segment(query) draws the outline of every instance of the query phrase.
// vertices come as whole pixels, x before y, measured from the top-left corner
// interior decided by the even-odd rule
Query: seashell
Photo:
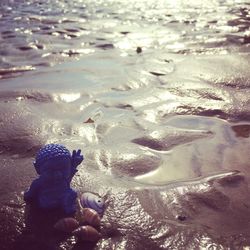
[[[71,217],[67,218],[64,218],[59,220],[54,226],[54,228],[58,230],[63,232],[70,233],[79,227],[79,224],[77,220],[73,218],[69,218]]]
[[[92,193],[86,192],[87,193],[83,193],[80,198],[80,202],[81,206],[86,208],[90,208],[94,210],[100,215],[102,215],[104,211],[104,205],[105,207],[104,201],[101,197]]]
[[[96,242],[97,241],[101,238],[101,234],[93,227],[89,225],[85,225],[87,226],[82,226],[77,229],[74,232],[73,230],[73,235],[77,236],[79,240],[88,241]]]
[[[84,208],[82,209],[81,210],[81,218],[84,223],[90,224],[90,225],[95,227],[99,227],[101,222],[101,219],[98,213],[94,210],[90,208]]]

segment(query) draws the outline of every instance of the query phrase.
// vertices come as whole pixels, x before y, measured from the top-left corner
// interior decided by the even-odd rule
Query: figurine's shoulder
[[[42,180],[40,176],[39,177],[32,181],[31,186],[31,187],[35,187],[40,186],[43,181]]]

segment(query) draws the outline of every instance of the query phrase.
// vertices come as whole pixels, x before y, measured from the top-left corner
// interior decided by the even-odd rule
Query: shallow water
[[[36,176],[32,167],[32,161],[37,150],[46,143],[54,142],[64,144],[71,149],[82,148],[86,159],[72,185],[79,191],[87,190],[108,196],[110,201],[104,220],[104,239],[96,245],[96,249],[147,249],[207,249],[241,249],[249,245],[250,239],[248,217],[250,204],[247,200],[249,177],[250,93],[249,50],[250,35],[249,24],[249,1],[147,1],[110,1],[62,1],[4,1],[0,2],[0,147],[2,166],[0,181],[1,185],[2,218],[3,224],[0,228],[2,246],[9,250],[13,241],[15,249],[26,249],[30,243],[34,249],[78,249],[73,240],[56,242],[45,233],[37,240],[36,233],[27,231],[27,223],[25,219],[25,205],[22,201],[22,193]]]

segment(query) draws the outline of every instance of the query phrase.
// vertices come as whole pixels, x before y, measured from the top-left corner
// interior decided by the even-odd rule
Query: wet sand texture
[[[125,1],[119,0],[93,1],[65,0],[31,1],[12,1],[2,0],[0,4],[0,211],[0,248],[4,250],[28,250],[91,249],[102,250],[119,249],[123,250],[198,249],[248,249],[250,245],[250,205],[249,196],[250,138],[249,3],[241,1]],[[23,200],[23,192],[37,176],[32,164],[37,150],[47,143],[60,143],[71,149],[82,148],[85,159],[71,185],[79,192],[93,192],[105,198],[106,209],[101,220],[100,230],[102,237],[97,243],[87,242],[78,242],[74,236],[54,231],[53,226],[63,215],[57,212],[43,213],[25,204]]]

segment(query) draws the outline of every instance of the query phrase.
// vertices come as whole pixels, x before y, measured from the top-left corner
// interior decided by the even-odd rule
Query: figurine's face
[[[47,161],[42,164],[39,168],[39,174],[42,175],[50,173],[51,174],[58,172],[66,178],[70,177],[71,173],[71,159],[68,157],[64,157],[62,158],[54,158]]]

